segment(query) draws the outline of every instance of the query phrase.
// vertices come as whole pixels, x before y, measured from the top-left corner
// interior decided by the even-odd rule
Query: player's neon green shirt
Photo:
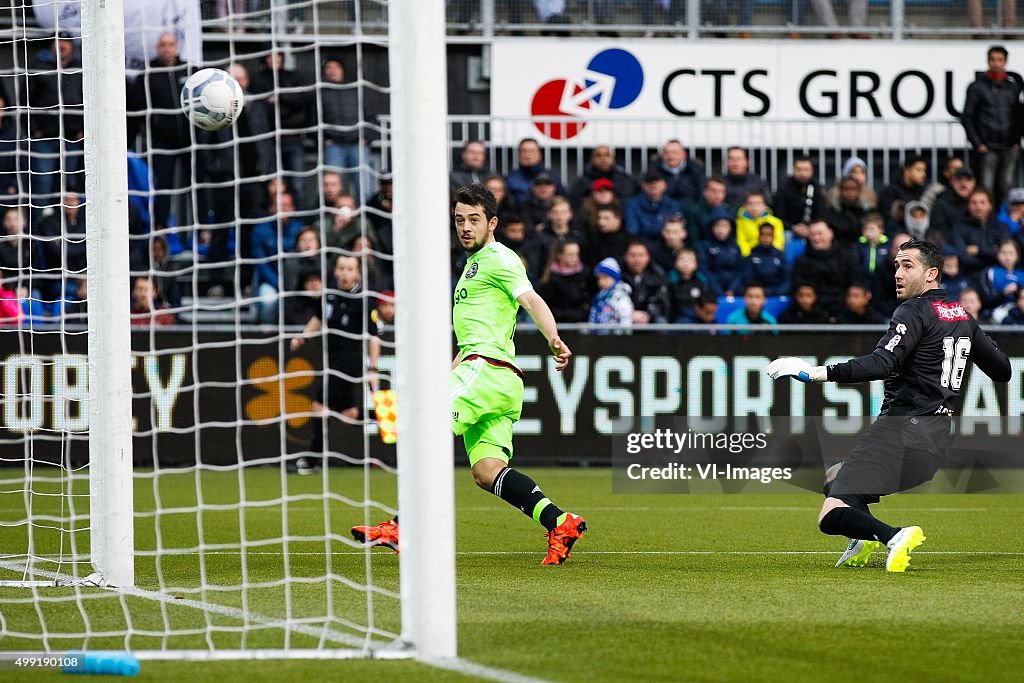
[[[476,354],[513,363],[515,356],[514,333],[519,305],[516,299],[521,294],[532,289],[524,266],[519,256],[509,248],[497,242],[492,242],[469,257],[455,290],[453,308],[453,322],[458,345],[463,358],[471,354]]]

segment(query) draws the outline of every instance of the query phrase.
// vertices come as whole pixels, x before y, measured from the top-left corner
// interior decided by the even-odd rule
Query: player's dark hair
[[[920,261],[927,268],[936,268],[938,272],[937,282],[941,281],[942,268],[944,258],[941,249],[934,243],[926,240],[912,239],[899,244],[897,248],[898,251],[906,251],[912,249],[918,249]]]
[[[1002,54],[1004,58],[1008,58],[1008,52],[1006,48],[1002,45],[993,45],[988,49],[987,53],[987,57],[991,57],[993,53],[998,53]]]
[[[484,210],[485,217],[488,222],[497,215],[497,205],[494,195],[483,184],[477,183],[466,186],[460,187],[455,193],[451,206],[453,212],[456,205],[460,203],[470,206],[479,206]]]

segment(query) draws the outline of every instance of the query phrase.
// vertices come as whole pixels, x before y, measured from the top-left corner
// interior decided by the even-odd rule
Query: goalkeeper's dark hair
[[[926,269],[931,268],[937,268],[939,275],[936,282],[941,281],[941,277],[943,265],[944,257],[940,248],[934,243],[930,241],[917,239],[912,239],[902,243],[896,247],[898,251],[904,251],[912,249],[917,249],[919,253],[919,259]]]
[[[485,217],[488,222],[497,215],[497,204],[494,195],[483,184],[475,183],[470,185],[461,187],[455,192],[451,207],[452,211],[454,212],[455,205],[461,203],[470,206],[480,206],[484,211]]]

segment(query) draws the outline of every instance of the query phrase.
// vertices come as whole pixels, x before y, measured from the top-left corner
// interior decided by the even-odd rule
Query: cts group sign
[[[960,146],[965,140],[959,125],[953,125],[963,106],[967,86],[986,65],[987,43],[963,41],[917,41],[896,43],[884,41],[561,41],[517,38],[495,41],[492,53],[491,114],[495,121],[492,138],[496,144],[513,144],[526,135],[584,145],[628,140],[631,145],[657,145],[673,135],[687,138],[683,143],[712,145],[769,143],[774,145],[851,144],[861,147]]]

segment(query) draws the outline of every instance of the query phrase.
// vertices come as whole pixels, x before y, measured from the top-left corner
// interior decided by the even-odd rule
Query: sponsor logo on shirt
[[[968,314],[962,306],[958,303],[945,303],[936,301],[931,304],[939,320],[946,322],[962,321],[966,321],[970,319]]]

